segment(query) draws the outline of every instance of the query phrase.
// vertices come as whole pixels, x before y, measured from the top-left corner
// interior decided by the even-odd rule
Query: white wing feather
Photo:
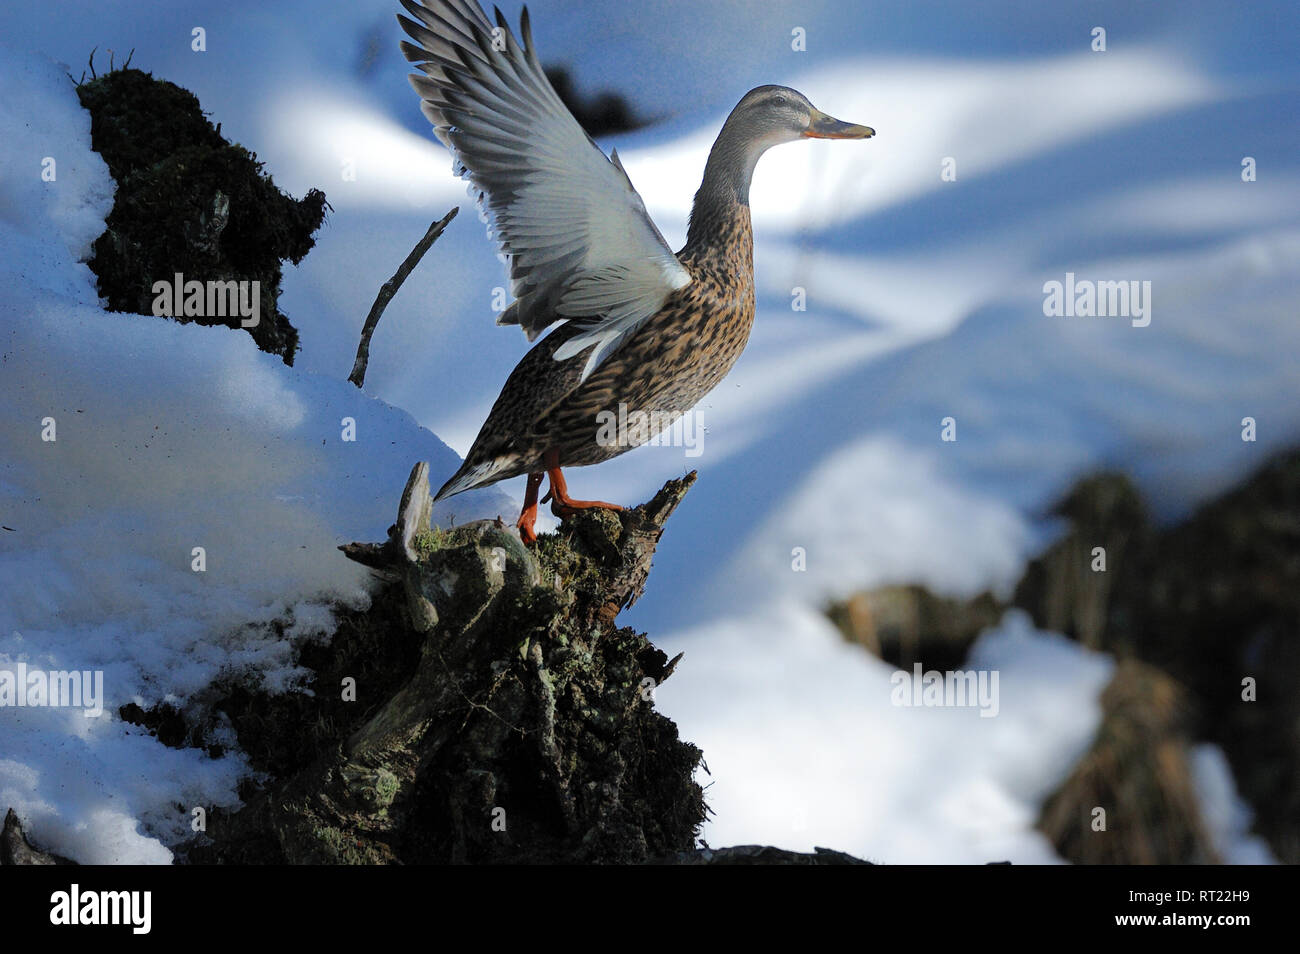
[[[607,158],[564,106],[545,75],[534,51],[526,8],[521,19],[522,47],[498,11],[495,26],[473,0],[400,0],[416,20],[398,18],[415,43],[402,43],[403,52],[424,74],[410,77],[439,139],[456,154],[458,171],[472,181],[493,235],[506,258],[515,302],[502,319],[520,324],[531,339],[556,320],[571,319],[582,331],[556,350],[555,360],[566,360],[593,348],[584,368],[584,380],[646,319],[660,310],[671,293],[692,281],[689,273],[671,252],[617,158]]]

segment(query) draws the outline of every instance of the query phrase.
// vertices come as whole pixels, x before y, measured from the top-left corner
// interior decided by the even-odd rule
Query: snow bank
[[[691,738],[704,749],[709,770],[707,797],[715,815],[706,837],[714,845],[753,843],[755,837],[793,851],[834,844],[876,861],[919,863],[979,863],[1007,859],[1020,863],[1050,863],[1057,860],[1049,842],[1033,828],[1039,805],[1089,747],[1100,712],[1096,696],[1110,678],[1113,663],[1059,636],[1039,633],[1017,612],[979,638],[966,669],[998,673],[997,715],[983,718],[978,707],[905,707],[893,704],[892,667],[847,643],[822,614],[792,600],[686,634],[683,643],[691,647],[673,678],[658,691],[659,703],[693,731]]]
[[[841,2],[671,3],[633,24],[623,3],[533,2],[535,36],[546,61],[570,61],[582,86],[612,84],[661,124],[618,140],[625,166],[669,240],[679,240],[710,138],[744,89],[772,81],[800,87],[830,113],[878,128],[872,142],[785,145],[760,163],[754,189],[759,316],[747,353],[698,411],[706,430],[703,457],[648,446],[571,478],[580,496],[635,502],[687,467],[703,472],[660,546],[647,594],[626,617],[686,660],[659,698],[715,769],[713,842],[822,843],[892,861],[924,860],[951,842],[953,859],[1047,858],[1028,823],[1055,759],[1035,773],[999,742],[1039,724],[1056,741],[1028,746],[1066,752],[1092,730],[1101,663],[1009,621],[987,640],[1049,665],[1032,678],[1007,659],[1003,714],[962,727],[968,713],[880,709],[881,665],[839,642],[819,613],[828,594],[907,578],[950,594],[1008,585],[1045,534],[1042,509],[1082,471],[1109,465],[1134,471],[1165,516],[1175,516],[1249,471],[1273,449],[1300,437],[1294,305],[1300,285],[1295,203],[1300,184],[1292,4],[1269,4],[1252,20],[1208,0],[1170,8],[1104,0],[1090,14],[1109,30],[1109,52],[1088,52],[1091,25],[1066,8],[881,2],[851,13]],[[335,210],[312,256],[285,277],[285,306],[303,328],[302,372],[273,371],[236,336],[98,314],[75,260],[103,213],[103,177],[57,194],[32,179],[0,179],[0,267],[23,277],[2,312],[7,325],[41,314],[51,358],[0,365],[19,414],[5,424],[4,500],[39,496],[39,525],[77,537],[135,574],[164,574],[186,611],[128,646],[144,674],[175,665],[195,684],[231,654],[221,642],[209,667],[188,660],[212,638],[193,635],[229,610],[268,619],[271,577],[237,568],[274,552],[300,608],[357,584],[328,552],[339,538],[374,536],[412,459],[431,456],[436,475],[454,464],[418,421],[464,452],[526,342],[489,320],[503,271],[473,214],[459,216],[391,306],[372,350],[368,389],[415,419],[341,387],[372,293],[435,218],[466,199],[406,87],[391,3],[181,3],[123,8],[111,23],[88,1],[14,18],[5,35],[78,65],[91,47],[137,50],[135,62],[193,90],[229,134],[255,146],[287,189],[324,188]],[[84,149],[85,122],[49,69],[31,82],[5,57],[5,82],[28,84],[0,104],[0,150],[26,148],[26,127],[50,130],[63,170],[96,162]],[[1042,284],[1065,275],[1153,280],[1156,312],[1150,327],[1042,316]],[[83,627],[94,612],[59,574],[79,573],[65,543],[27,544],[34,565]],[[148,603],[116,569],[85,561],[130,619],[148,620]],[[295,553],[239,550],[254,519],[308,547]],[[39,590],[20,599],[27,635],[63,630],[38,613]],[[37,330],[5,327],[6,353],[36,352]],[[187,574],[189,547],[205,543],[212,559],[202,583]],[[41,415],[60,418],[59,444],[34,444]],[[10,778],[51,772],[33,747]],[[359,445],[339,444],[339,418],[358,418]],[[369,480],[357,471],[360,441],[380,460]],[[89,225],[51,228],[54,202]],[[280,665],[272,648],[246,635],[258,664]],[[39,810],[85,823],[80,801]],[[1241,417],[1259,420],[1259,443],[1240,441]],[[208,53],[189,49],[194,24],[208,28]],[[121,811],[126,827],[150,802],[142,794]],[[1258,159],[1259,181],[1241,182],[1242,157]],[[941,419],[956,418],[958,441],[940,443]],[[792,547],[806,548],[807,572],[791,570]],[[102,512],[100,481],[124,502]],[[790,48],[795,26],[807,31],[807,53]],[[794,288],[806,290],[808,311],[791,311]],[[957,180],[939,179],[944,158],[956,159]],[[168,469],[167,448],[196,462]],[[87,475],[64,493],[73,461]],[[103,526],[127,551],[96,542]]]
[[[84,258],[111,205],[113,183],[89,144],[89,121],[62,71],[39,59],[4,57],[0,69],[9,96],[0,107],[0,166],[21,172],[0,180],[0,279],[6,290],[0,306],[0,524],[0,669],[101,671],[104,679],[104,714],[94,719],[71,708],[0,709],[0,802],[19,811],[49,848],[83,862],[167,862],[166,844],[187,831],[189,806],[231,806],[245,763],[237,754],[215,761],[194,750],[173,751],[116,716],[120,705],[182,704],[226,670],[257,672],[270,688],[294,687],[305,675],[291,664],[294,643],[332,632],[331,604],[364,605],[368,575],[335,550],[340,543],[381,538],[412,463],[429,459],[435,474],[454,471],[457,456],[406,414],[338,380],[287,368],[240,332],[101,311]],[[441,517],[465,519],[511,512],[512,502],[492,491],[464,495],[439,508]],[[41,181],[41,156],[57,159],[55,180]],[[355,422],[355,440],[343,439],[348,418]],[[273,620],[287,628],[287,639],[276,637]]]

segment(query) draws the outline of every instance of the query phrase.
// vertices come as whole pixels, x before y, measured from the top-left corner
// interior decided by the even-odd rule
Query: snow
[[[650,446],[570,477],[579,495],[633,503],[687,468],[702,472],[663,540],[647,595],[625,616],[670,653],[688,653],[658,703],[705,752],[712,773],[710,843],[824,844],[884,861],[1053,860],[1032,824],[1039,804],[1089,740],[1109,663],[1011,616],[980,640],[975,659],[1002,674],[1000,713],[890,707],[888,666],[841,642],[820,611],[827,600],[864,586],[915,581],[954,596],[1008,588],[1053,531],[1044,510],[1078,475],[1103,465],[1134,472],[1164,520],[1183,514],[1300,437],[1297,287],[1300,283],[1300,179],[1293,7],[1277,2],[1250,19],[1221,4],[1092,4],[1087,15],[1050,5],[881,2],[852,15],[836,2],[661,3],[650,26],[626,3],[530,3],[543,59],[572,63],[580,87],[616,86],[656,125],[612,141],[670,245],[682,242],[692,193],[719,123],[745,88],[774,81],[798,87],[828,113],[878,129],[871,142],[787,144],[760,162],[753,187],[759,317],[738,367],[698,409],[704,455]],[[182,823],[174,804],[231,804],[241,765],[165,748],[111,715],[126,700],[186,699],[226,666],[250,666],[286,688],[302,678],[266,625],[280,619],[296,641],[329,632],[328,600],[363,601],[362,578],[333,547],[383,532],[412,461],[429,459],[437,481],[463,454],[526,341],[490,320],[504,270],[467,206],[393,301],[375,338],[365,393],[345,383],[361,323],[376,290],[436,217],[467,198],[407,88],[390,1],[121,5],[111,18],[84,0],[3,15],[0,168],[38,170],[45,155],[58,159],[57,185],[32,174],[0,177],[2,446],[0,554],[0,660],[107,670],[108,717],[9,710],[0,760],[0,797],[78,860],[164,861]],[[227,135],[256,150],[285,189],[324,188],[334,210],[307,260],[286,274],[282,306],[303,334],[295,370],[255,351],[246,335],[100,312],[83,258],[111,201],[112,182],[88,146],[89,123],[50,54],[76,73],[94,45],[193,90]],[[1065,276],[1152,281],[1153,322],[1043,316],[1043,285]],[[1245,830],[1222,765],[1202,791],[1230,845]],[[448,502],[470,515],[513,509],[491,492]],[[1107,27],[1109,51],[1088,50],[1094,25]],[[57,418],[58,442],[38,440],[43,416]],[[191,547],[206,547],[208,571],[190,571]],[[1258,443],[1239,438],[1245,416],[1258,420]],[[193,26],[207,29],[207,53],[190,48]],[[1241,181],[1244,156],[1258,161],[1258,182]],[[792,28],[806,30],[808,53],[790,50]],[[346,416],[357,419],[358,442],[339,440]],[[957,181],[940,179],[943,159],[955,159]],[[940,440],[950,415],[959,439]]]
[[[711,624],[683,639],[692,647],[671,680],[657,690],[657,702],[684,725],[698,727],[688,736],[703,748],[709,770],[707,796],[715,816],[706,837],[715,846],[750,843],[758,832],[768,842],[796,849],[847,844],[871,860],[916,863],[981,863],[1012,858],[1019,863],[1059,862],[1045,838],[1033,829],[1038,805],[1087,749],[1100,714],[1097,698],[1114,668],[1110,658],[1090,653],[1064,638],[1037,633],[1022,614],[1013,613],[979,639],[965,668],[999,673],[998,716],[982,719],[977,708],[900,707],[891,702],[893,667],[846,643],[824,616],[800,601],[786,600],[743,617]]]
[[[1224,864],[1275,864],[1276,860],[1263,838],[1250,834],[1251,810],[1239,797],[1226,756],[1218,746],[1203,744],[1194,748],[1191,763],[1193,782],[1204,821],[1212,842]]]
[[[337,552],[339,543],[383,537],[412,463],[425,458],[439,472],[455,467],[457,456],[404,412],[359,391],[344,380],[287,368],[276,357],[260,353],[246,334],[101,311],[84,258],[111,205],[113,182],[89,144],[89,122],[61,70],[34,57],[4,61],[6,82],[39,122],[42,142],[3,133],[4,168],[30,170],[0,183],[4,246],[0,276],[8,291],[0,307],[0,396],[7,413],[0,420],[0,499],[7,529],[0,540],[0,667],[104,672],[106,713],[92,720],[72,708],[6,708],[0,763],[0,802],[15,808],[54,850],[87,863],[170,861],[167,845],[188,831],[188,806],[232,807],[238,778],[249,770],[240,755],[214,762],[195,750],[170,750],[116,716],[122,704],[189,700],[223,671],[254,670],[272,689],[293,687],[305,676],[291,664],[294,644],[333,632],[330,603],[365,606],[367,573]],[[439,504],[444,521],[509,513],[514,503],[490,489]],[[56,181],[40,181],[42,149],[58,158]],[[356,441],[344,441],[344,418],[355,420]],[[204,572],[192,569],[194,547],[204,549]],[[53,419],[53,442],[41,439],[47,419]],[[270,626],[278,620],[288,630],[281,640]],[[24,113],[9,118],[25,129]]]

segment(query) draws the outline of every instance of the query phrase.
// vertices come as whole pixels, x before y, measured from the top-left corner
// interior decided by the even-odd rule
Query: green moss
[[[418,533],[413,537],[412,542],[414,548],[419,557],[426,558],[441,550],[452,549],[466,544],[473,543],[476,538],[475,532],[469,528],[454,528],[446,529],[439,527],[434,527],[429,530]]]
[[[417,533],[412,540],[413,548],[419,556],[426,557],[440,550],[447,534],[439,528],[434,528],[429,531]]]
[[[381,769],[377,772],[374,785],[375,800],[382,810],[391,805],[400,788],[400,784],[396,775],[385,769]]]
[[[355,865],[367,865],[381,863],[385,860],[379,856],[364,842],[334,827],[323,826],[315,830],[315,836],[326,855],[333,863]]]
[[[577,551],[565,534],[545,534],[538,537],[534,552],[540,568],[543,584],[586,596],[596,593],[602,588],[603,578],[600,567],[589,557]]]

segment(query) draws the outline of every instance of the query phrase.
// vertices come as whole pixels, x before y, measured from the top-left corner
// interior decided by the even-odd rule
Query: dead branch
[[[455,207],[440,220],[433,224],[390,279],[383,284],[364,324],[359,343],[353,368],[348,380],[359,388],[363,387],[368,361],[370,341],[384,310],[406,279],[428,250],[458,213],[460,207]]]

